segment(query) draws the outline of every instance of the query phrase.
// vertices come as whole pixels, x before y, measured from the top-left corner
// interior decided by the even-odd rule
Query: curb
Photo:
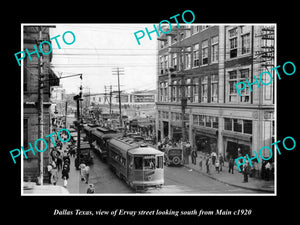
[[[208,177],[221,183],[222,183],[232,186],[245,189],[257,191],[261,192],[274,193],[275,193],[275,190],[262,189],[260,188],[247,187],[235,184],[230,183],[219,179],[210,175],[208,175],[208,174],[195,169],[187,165],[182,165],[185,167],[191,169]]]

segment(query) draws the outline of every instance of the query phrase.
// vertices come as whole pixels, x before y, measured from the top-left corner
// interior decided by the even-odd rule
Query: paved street
[[[193,193],[202,194],[225,193],[254,193],[251,191],[239,188],[233,187],[229,185],[221,183],[191,169],[184,167],[165,167],[165,186],[158,192],[155,191],[154,193],[176,193],[185,194],[183,193],[189,194]]]
[[[158,194],[213,194],[220,193],[218,194],[251,193],[257,193],[253,191],[228,185],[212,179],[198,172],[188,168],[184,167],[165,167],[165,183],[161,189],[151,189],[144,193],[151,194],[149,193]],[[128,187],[126,183],[122,181],[111,172],[107,164],[102,162],[99,158],[97,154],[94,154],[94,165],[91,165],[90,178],[89,182],[95,184],[96,193],[109,194],[133,194],[134,192]],[[80,186],[80,193],[86,193],[87,185],[81,181]]]
[[[94,164],[90,166],[90,172],[89,183],[90,183],[94,184],[96,192],[97,193],[107,194],[109,193],[113,194],[122,193],[135,193],[126,184],[126,183],[119,179],[109,168],[107,164],[100,160],[100,159],[97,154],[93,153],[94,159]],[[88,185],[83,182],[80,182],[80,193],[86,193],[86,192]]]

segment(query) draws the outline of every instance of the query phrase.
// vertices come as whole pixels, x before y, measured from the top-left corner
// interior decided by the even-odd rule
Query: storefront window
[[[194,125],[198,125],[198,115],[193,115],[193,123]]]
[[[244,120],[244,133],[248,134],[252,134],[252,121],[250,120]]]
[[[204,126],[205,124],[205,116],[203,115],[199,115],[199,124],[200,126]]]
[[[242,132],[242,126],[243,120],[237,119],[232,120],[234,121],[234,131],[238,132]]]
[[[233,119],[231,118],[224,118],[225,126],[225,130],[233,131],[248,134],[252,134],[252,121],[250,120]]]
[[[196,133],[195,136],[195,143],[197,151],[205,152],[206,153],[211,153],[213,151],[217,152],[217,138],[215,137],[208,136],[204,134]]]
[[[229,160],[231,156],[234,159],[241,156],[245,156],[247,153],[249,156],[250,152],[250,144],[243,144],[238,142],[238,140],[234,141],[228,141],[227,144],[226,153],[227,151],[226,158],[228,160]]]
[[[213,128],[218,128],[218,117],[214,117],[213,116],[212,121]]]
[[[228,118],[223,119],[225,120],[225,130],[228,130],[232,131],[232,119]]]
[[[211,117],[210,116],[206,116],[206,127],[211,127]]]

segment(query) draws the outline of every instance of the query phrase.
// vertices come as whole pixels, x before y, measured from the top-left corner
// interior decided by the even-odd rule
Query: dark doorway
[[[163,127],[164,137],[167,137],[169,134],[168,122],[164,121],[163,122]]]
[[[158,130],[157,137],[158,137],[158,141],[161,141],[161,132],[162,131]]]
[[[250,151],[250,147],[249,145],[241,144],[236,142],[230,141],[227,142],[227,147],[226,152],[227,150],[227,156],[229,160],[230,156],[235,159],[236,158],[241,156],[245,156],[247,153],[250,157],[251,156]]]

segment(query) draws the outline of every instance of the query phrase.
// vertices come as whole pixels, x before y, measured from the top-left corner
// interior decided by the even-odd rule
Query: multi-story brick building
[[[23,65],[23,146],[25,150],[30,149],[29,143],[31,143],[34,149],[34,143],[38,138],[39,127],[38,124],[38,92],[39,88],[38,57],[36,53],[31,54],[32,62],[27,55],[22,61]],[[40,58],[43,65],[41,72],[44,76],[43,99],[43,121],[44,119],[43,128],[44,137],[52,132],[49,126],[51,126],[50,119],[50,108],[51,104],[50,99],[50,87],[59,85],[59,80],[52,70],[50,68],[50,63],[52,59],[52,54],[44,55],[39,51]],[[39,175],[39,163],[37,154],[33,155],[31,151],[27,152],[28,159],[23,158],[23,176],[26,181],[29,177],[34,181]],[[34,26],[23,26],[23,52],[26,48],[30,53],[34,52],[34,45],[38,45],[35,41],[39,39],[39,34],[38,27]],[[49,149],[43,153],[44,163],[44,180],[47,181],[46,167],[48,162],[49,154]],[[42,39],[51,43],[49,35],[49,28],[45,27],[42,27]],[[49,52],[49,45],[43,45],[44,52]],[[41,137],[47,140],[48,143],[51,143],[50,138]]]
[[[269,85],[261,85],[260,89],[256,84],[252,85],[253,92],[247,87],[238,95],[235,84],[249,79],[252,84],[254,76],[259,77],[260,73],[274,67],[274,26],[253,25],[203,26],[195,25],[191,26],[182,26],[178,29],[173,28],[169,34],[161,34],[158,43],[158,57],[157,86],[158,92],[156,128],[159,139],[167,137],[177,140],[182,137],[182,110],[181,103],[183,90],[187,101],[185,120],[188,140],[200,151],[210,152],[214,151],[224,155],[227,160],[230,156],[237,157],[238,153],[251,155],[255,151],[264,146],[269,146],[274,140],[274,87],[273,82]]]

